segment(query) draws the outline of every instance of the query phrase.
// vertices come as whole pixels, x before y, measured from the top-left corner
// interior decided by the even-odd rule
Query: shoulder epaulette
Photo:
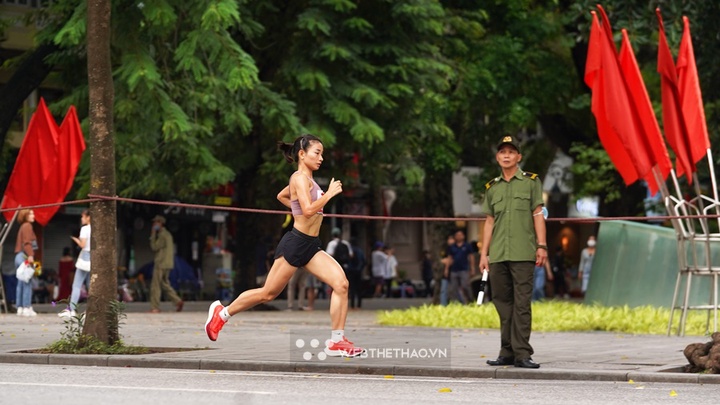
[[[532,180],[533,180],[537,179],[538,175],[534,173],[528,172],[522,172],[523,176],[530,178]]]
[[[486,184],[485,186],[486,190],[490,188],[500,180],[500,177],[496,177],[487,183]]]

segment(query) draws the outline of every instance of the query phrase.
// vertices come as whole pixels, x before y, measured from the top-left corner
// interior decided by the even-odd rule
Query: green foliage
[[[575,157],[580,194],[608,189],[607,202],[625,188],[617,175],[606,176],[605,162],[592,144],[596,138],[589,111],[589,98],[581,80],[591,10],[596,4],[587,0],[570,2],[515,0],[510,1],[440,2],[433,0],[316,0],[305,2],[228,0],[171,2],[167,0],[113,1],[112,44],[115,91],[115,129],[119,194],[126,196],[153,196],[198,201],[200,192],[234,179],[258,177],[257,185],[284,183],[289,169],[275,149],[277,139],[289,140],[308,130],[322,137],[329,152],[321,175],[342,178],[352,169],[344,157],[358,154],[360,181],[374,188],[391,183],[398,184],[400,197],[422,191],[424,180],[465,165],[482,167],[488,175],[476,183],[482,186],[497,170],[492,147],[501,134],[533,134],[541,122],[546,136],[567,153],[572,142],[583,143],[588,150]],[[661,5],[671,45],[676,50],[681,31],[681,15],[691,17],[702,85],[707,102],[711,144],[716,144],[720,115],[712,112],[718,75],[718,41],[697,41],[715,35],[714,21],[707,17],[720,12],[717,2],[610,0],[604,2],[619,38],[619,28],[628,28],[656,110],[660,112],[656,62],[656,24],[653,9]],[[63,0],[28,15],[28,21],[43,27],[35,40],[56,43],[63,48],[47,60],[56,65],[52,80],[64,86],[64,96],[50,107],[56,112],[76,104],[82,117],[87,109],[85,44],[85,1]],[[253,202],[274,203],[274,192],[259,190],[248,193]],[[524,162],[539,166],[531,169],[543,174],[543,161],[527,155]],[[89,178],[87,163],[83,163],[77,182],[85,185]],[[586,178],[594,184],[582,186]]]
[[[646,334],[663,335],[667,333],[669,310],[647,306],[632,308],[627,306],[619,307],[605,307],[598,305],[589,305],[550,300],[532,303],[533,323],[533,331],[542,332],[584,332],[597,331],[634,334]],[[499,328],[499,318],[493,305],[471,306],[452,303],[447,306],[435,306],[427,305],[407,309],[379,312],[378,321],[381,325],[395,326],[413,326],[447,328]],[[691,312],[687,318],[686,335],[706,335],[707,317],[705,313]]]
[[[606,203],[614,201],[620,198],[622,190],[619,186],[623,184],[618,182],[618,174],[605,149],[598,143],[587,145],[579,143],[575,143],[571,148],[571,152],[575,155],[575,162],[571,168],[575,184],[574,189],[577,197],[600,195]]]
[[[85,319],[85,314],[77,312],[76,316],[64,318],[65,331],[61,332],[61,339],[47,345],[44,350],[50,353],[75,354],[141,354],[148,353],[149,349],[137,346],[127,346],[120,340],[110,344],[100,341],[96,337],[82,333]],[[118,322],[110,321],[109,328],[110,334],[117,333],[119,328],[126,316],[124,303],[117,301],[112,301],[108,310],[111,315],[109,319],[117,319]]]

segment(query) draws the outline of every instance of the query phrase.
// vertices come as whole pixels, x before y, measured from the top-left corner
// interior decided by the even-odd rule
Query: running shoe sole
[[[208,330],[208,326],[212,320],[215,314],[215,310],[218,306],[222,306],[221,302],[219,301],[214,301],[209,308],[208,313],[208,317],[205,324],[205,330],[208,337],[211,341],[216,341],[218,337],[213,338]]]
[[[361,348],[354,348],[350,350],[342,349],[332,350],[325,346],[324,352],[327,356],[334,357],[345,357],[352,358],[359,357],[367,353],[366,349]]]

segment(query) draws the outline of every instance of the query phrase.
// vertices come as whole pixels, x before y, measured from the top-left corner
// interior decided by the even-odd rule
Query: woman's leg
[[[324,251],[320,251],[315,255],[305,267],[309,272],[317,277],[333,289],[333,293],[330,298],[330,313],[332,330],[344,330],[348,308],[348,282],[343,269],[331,256]]]
[[[76,311],[79,302],[81,291],[82,286],[85,282],[87,277],[88,272],[76,269],[73,281],[70,303],[70,311]]]
[[[20,312],[20,309],[24,307],[23,297],[22,294],[24,290],[21,279],[17,279],[16,290],[16,307]],[[15,257],[14,262],[16,270],[22,263],[25,260],[23,252],[18,252]]]
[[[230,316],[253,307],[258,304],[271,301],[281,293],[297,268],[288,263],[283,257],[278,257],[274,262],[267,276],[265,283],[262,287],[245,291],[236,298],[231,304],[227,306],[227,311]]]
[[[21,282],[23,285],[23,307],[30,309],[32,305],[32,295],[33,291],[32,284],[31,282]]]

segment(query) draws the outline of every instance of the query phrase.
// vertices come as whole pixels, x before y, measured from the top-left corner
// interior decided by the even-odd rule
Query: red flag
[[[46,181],[41,200],[35,204],[45,204],[58,203],[63,201],[72,187],[73,183],[83,152],[86,148],[85,141],[80,126],[75,107],[71,105],[59,129],[59,135],[57,151],[57,164],[55,169],[50,175]],[[35,209],[36,221],[40,218],[45,221],[48,221],[58,212],[60,205],[51,207]]]
[[[593,17],[585,75],[585,82],[592,90],[592,111],[595,116],[600,140],[627,186],[633,183],[640,177],[646,177],[651,170],[652,166],[646,152],[639,131],[639,124],[633,111],[635,107],[629,98],[625,83],[621,74],[614,43],[599,24],[596,13],[592,12]]]
[[[60,178],[65,179],[66,183],[63,193],[63,200],[71,188],[75,178],[82,155],[86,148],[86,144],[84,139],[75,107],[71,105],[60,127],[61,134],[66,138],[64,143],[59,143],[59,148],[58,153],[61,164],[59,167],[61,174]]]
[[[683,116],[686,125],[691,162],[695,164],[707,155],[710,144],[701,92],[694,54],[688,18],[683,16],[684,28],[676,65],[678,77],[678,88]]]
[[[692,174],[696,169],[690,155],[690,147],[688,143],[687,130],[681,108],[676,68],[665,36],[663,20],[659,8],[656,11],[659,27],[658,64],[657,69],[661,76],[662,109],[664,129],[667,141],[675,153],[676,157],[676,169],[679,177],[686,173],[688,183],[692,184]]]
[[[41,200],[46,186],[46,180],[56,167],[58,135],[58,126],[48,109],[42,97],[37,108],[31,119],[24,139],[19,152],[5,192],[2,208],[16,208],[20,206],[28,206],[36,204]],[[46,225],[49,218],[40,217],[36,214],[36,221],[42,225]],[[15,213],[9,211],[4,213],[6,220],[10,221]]]
[[[618,58],[628,91],[635,107],[636,118],[639,122],[644,148],[650,152],[650,159],[653,165],[656,165],[663,181],[667,178],[672,168],[669,156],[648,94],[641,74],[626,30],[623,28],[621,50]],[[656,194],[660,190],[653,173],[649,172],[644,177],[652,195]]]

